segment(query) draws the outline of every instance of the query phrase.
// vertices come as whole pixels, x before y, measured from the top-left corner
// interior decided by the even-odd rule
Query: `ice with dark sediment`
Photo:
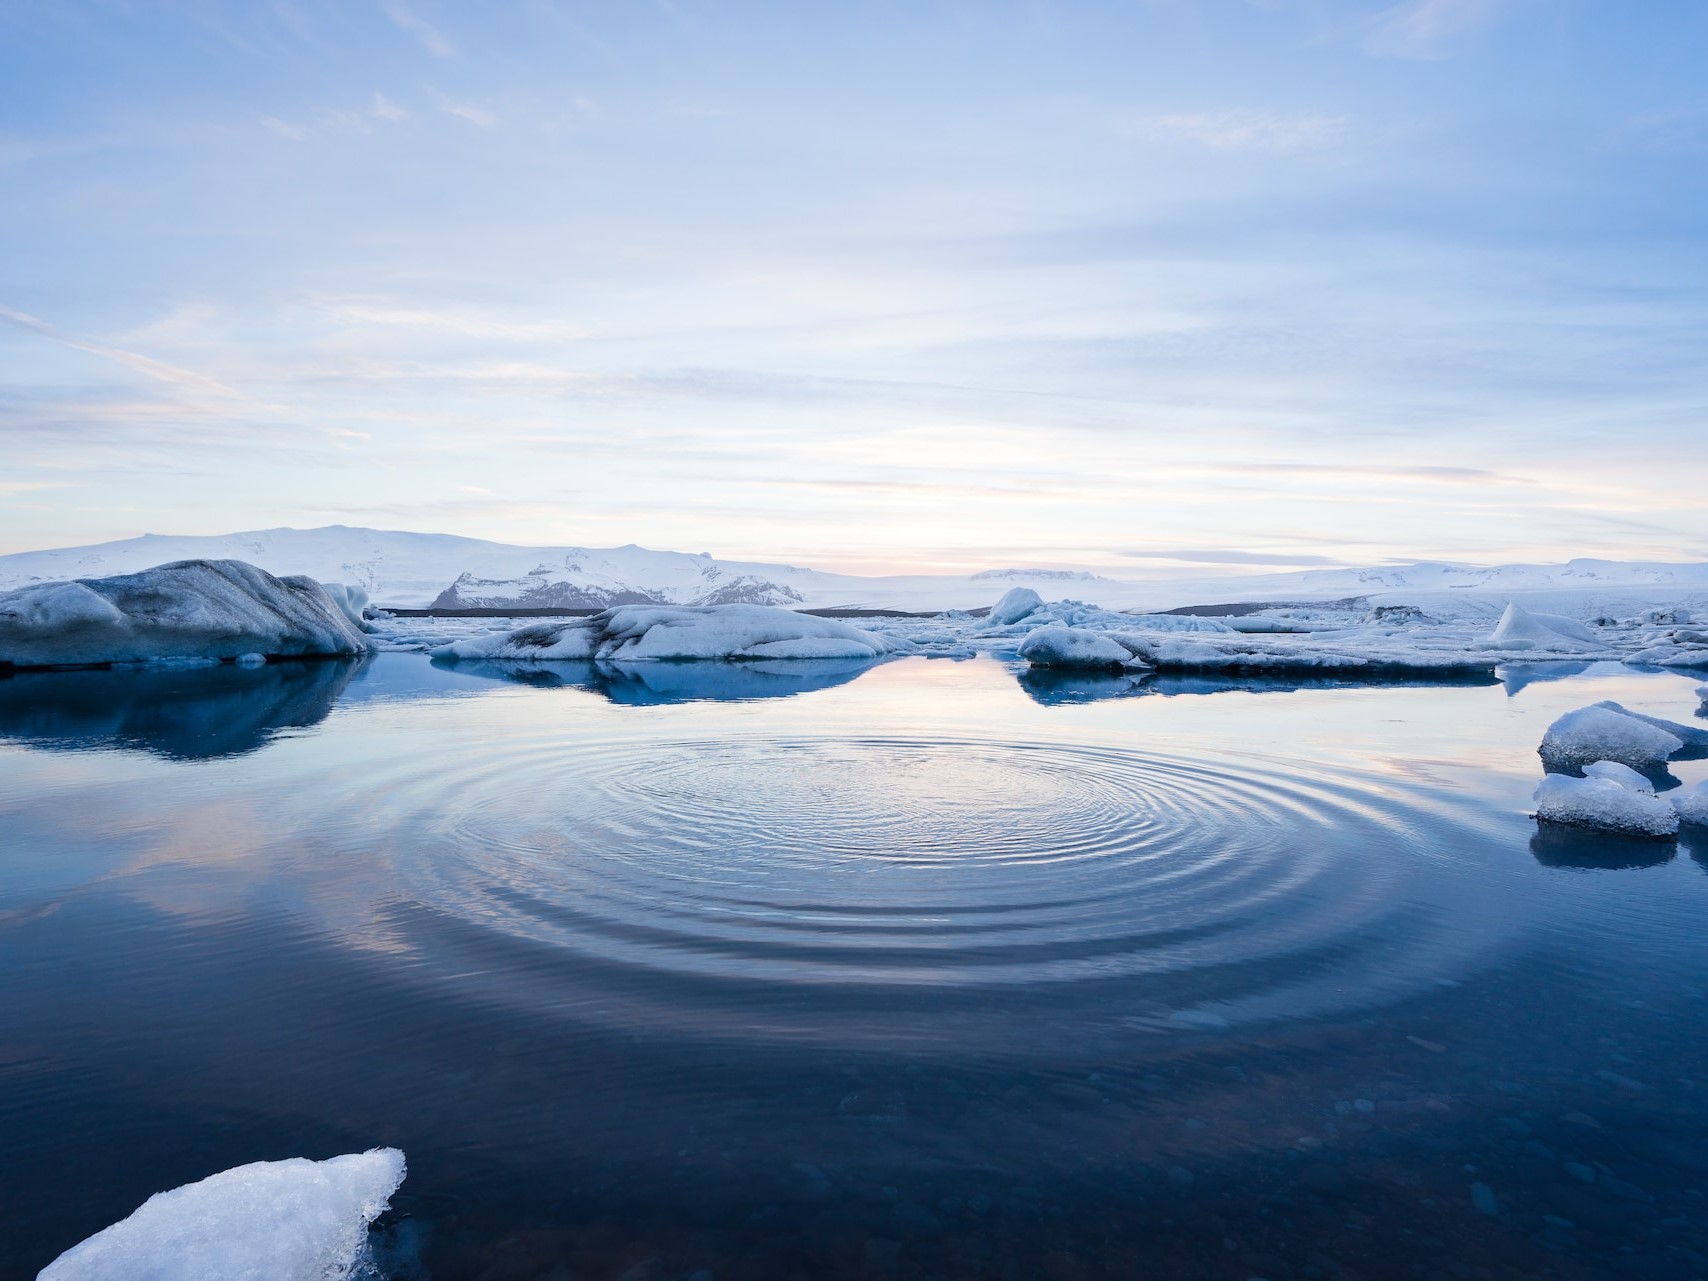
[[[753,605],[716,605],[696,607],[656,606],[621,606],[590,617],[540,624],[460,640],[432,651],[436,657],[449,660],[488,659],[533,662],[596,660],[615,663],[710,660],[874,660],[907,647],[837,620],[777,607]]]
[[[363,1275],[369,1224],[384,1210],[407,1172],[402,1151],[384,1148],[317,1161],[298,1158],[237,1166],[196,1182],[154,1195],[131,1215],[67,1250],[39,1274],[38,1281],[338,1281]]]
[[[304,577],[279,578],[241,561],[180,561],[122,576],[33,584],[0,594],[0,666],[31,667],[91,666],[118,663],[208,663],[243,659],[365,654],[371,645],[360,624],[360,594],[343,589],[331,594],[319,583]]]

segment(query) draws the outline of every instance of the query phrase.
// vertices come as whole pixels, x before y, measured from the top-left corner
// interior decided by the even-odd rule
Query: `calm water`
[[[1542,729],[1562,711],[1605,697],[1679,720],[1697,706],[1690,678],[1594,668],[1568,679],[1441,687],[1244,689],[1206,681],[1038,680],[993,660],[760,668],[665,666],[636,673],[437,668],[409,654],[362,665],[16,676],[0,688],[0,1273],[21,1278],[158,1191],[246,1161],[400,1145],[411,1171],[380,1236],[399,1276],[498,1281],[714,1278],[1473,1277],[1708,1276],[1708,846],[1540,838],[1526,811]]]

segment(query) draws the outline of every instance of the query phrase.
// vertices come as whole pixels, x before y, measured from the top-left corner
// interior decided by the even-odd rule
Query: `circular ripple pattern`
[[[1139,981],[1157,1009],[1190,1020],[1285,987],[1370,992],[1383,981],[1440,972],[1431,907],[1414,892],[1425,862],[1468,844],[1464,830],[1444,840],[1441,816],[1383,779],[1302,773],[1263,757],[1190,758],[1072,743],[1027,744],[977,739],[711,737],[662,741],[504,741],[449,773],[392,782],[392,804],[420,809],[388,853],[405,893],[445,918],[625,972],[754,990],[838,986],[869,991],[1030,989],[1062,992]]]

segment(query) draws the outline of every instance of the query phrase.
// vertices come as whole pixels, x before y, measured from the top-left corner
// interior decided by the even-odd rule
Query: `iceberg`
[[[305,577],[278,578],[242,561],[180,561],[127,575],[31,585],[0,594],[0,667],[81,667],[121,663],[234,661],[251,653],[272,657],[354,655],[368,652],[371,643],[347,612],[319,583]]]
[[[152,1197],[131,1215],[66,1251],[39,1274],[37,1281],[337,1281],[356,1276],[365,1259],[368,1225],[383,1211],[407,1172],[403,1152],[384,1148],[317,1162],[301,1158],[239,1166]]]
[[[1018,656],[1036,666],[1061,668],[1114,670],[1148,665],[1114,634],[1057,624],[1042,627],[1031,633],[1019,646]]]
[[[890,640],[841,622],[771,606],[723,605],[692,607],[631,605],[610,609],[592,617],[540,624],[456,641],[433,650],[434,657],[447,660],[488,659],[531,662],[595,660],[614,663],[713,660],[875,660],[897,649]]]
[[[1537,650],[1579,653],[1607,651],[1610,647],[1581,622],[1560,615],[1528,612],[1515,603],[1508,603],[1490,639],[1491,646],[1506,650]]]
[[[1656,797],[1652,785],[1625,766],[1613,762],[1614,770],[1597,770],[1593,761],[1582,778],[1561,774],[1548,774],[1534,792],[1538,820],[1632,836],[1671,838],[1678,832],[1680,816],[1674,806]]]
[[[1663,767],[1685,744],[1682,738],[1615,705],[1597,704],[1571,711],[1550,724],[1538,749],[1545,769],[1551,772],[1575,771],[1598,761],[1613,761],[1635,770],[1652,772]]]

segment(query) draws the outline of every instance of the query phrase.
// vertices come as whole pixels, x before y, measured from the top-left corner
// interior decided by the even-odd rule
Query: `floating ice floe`
[[[595,659],[604,662],[805,659],[876,659],[905,646],[839,621],[766,605],[679,606],[620,606],[591,617],[527,626],[516,630],[460,640],[432,651],[441,659],[494,659],[529,662]]]
[[[1643,772],[1659,769],[1686,745],[1684,737],[1616,705],[1596,704],[1569,712],[1552,723],[1544,734],[1539,750],[1545,769],[1552,772],[1578,770],[1596,761],[1612,761]]]
[[[1561,615],[1528,612],[1515,603],[1508,603],[1490,639],[1490,644],[1497,649],[1521,651],[1550,651],[1572,653],[1607,652],[1610,647],[1583,623]]]
[[[339,603],[315,580],[300,577],[278,578],[242,561],[179,561],[123,576],[31,585],[0,594],[0,666],[47,667],[159,662],[219,662],[254,654],[275,657],[359,654],[370,649],[368,639],[346,611],[352,596]]]
[[[1038,628],[1019,645],[1018,656],[1035,666],[1057,668],[1113,670],[1148,665],[1116,634],[1066,626],[1058,623]]]
[[[1708,668],[1708,635],[1700,632],[1679,630],[1663,638],[1659,642],[1626,655],[1623,661],[1633,665],[1686,669]]]
[[[66,1251],[39,1274],[38,1281],[342,1281],[355,1275],[365,1261],[368,1226],[384,1209],[407,1172],[403,1152],[387,1148],[316,1162],[300,1158],[243,1165],[153,1196],[131,1215]]]
[[[1708,827],[1708,780],[1672,796],[1671,802],[1681,822]]]
[[[1534,792],[1537,819],[1617,834],[1669,839],[1677,833],[1681,816],[1674,806],[1655,796],[1652,784],[1626,766],[1615,762],[1591,762],[1586,766],[1584,778],[1557,773],[1547,775]]]

